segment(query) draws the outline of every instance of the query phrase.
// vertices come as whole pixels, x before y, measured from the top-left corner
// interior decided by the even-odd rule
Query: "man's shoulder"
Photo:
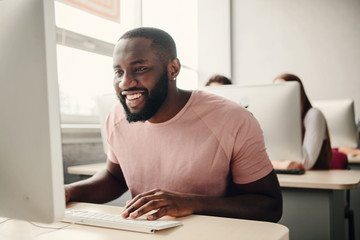
[[[193,94],[194,94],[194,100],[192,106],[193,109],[198,112],[202,113],[206,113],[227,114],[237,115],[242,116],[246,115],[251,114],[251,113],[239,104],[235,102],[221,96],[215,94],[200,90],[196,90]]]
[[[107,117],[106,122],[107,127],[113,127],[117,125],[125,120],[126,120],[126,115],[122,106],[120,103],[117,103],[110,111]]]
[[[200,119],[209,126],[225,125],[231,128],[238,128],[244,124],[251,124],[255,119],[253,115],[246,109],[239,104],[235,102],[220,96],[210,93],[203,91],[194,91],[194,100],[191,105],[191,109],[193,113],[197,115],[199,119]]]

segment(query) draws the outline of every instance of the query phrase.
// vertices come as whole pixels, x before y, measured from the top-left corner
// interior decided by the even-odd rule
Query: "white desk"
[[[351,195],[355,195],[360,193],[358,187],[360,179],[360,171],[356,170],[340,170],[318,171],[308,171],[303,175],[293,175],[279,174],[278,177],[282,191],[283,197],[283,214],[280,223],[290,228],[290,237],[292,240],[315,239],[329,239],[334,240],[341,239],[345,239],[347,227],[344,217],[345,191],[352,188]],[[69,167],[67,172],[77,174],[92,175],[98,171],[105,168],[105,163],[100,164],[93,164]],[[351,203],[351,207],[356,212],[360,201],[356,202],[352,196]],[[355,226],[360,225],[360,210],[359,213],[355,212]],[[359,235],[357,234],[357,240]]]
[[[349,154],[348,156],[348,160],[350,165],[353,164],[360,164],[360,156],[356,156],[352,155]]]
[[[289,227],[291,240],[302,239],[329,239],[334,240],[341,239],[345,239],[347,228],[344,216],[345,191],[349,189],[357,189],[360,181],[360,171],[354,170],[340,170],[318,171],[308,171],[303,175],[277,175],[282,189],[283,199],[283,215],[279,223]]]
[[[106,168],[106,163],[93,163],[95,164],[91,164],[81,165],[71,166],[67,168],[67,172],[70,174],[76,174],[90,176],[94,175],[96,173],[101,170]]]
[[[304,175],[277,174],[281,187],[296,188],[321,189],[342,190],[351,189],[355,189],[358,187],[360,179],[360,171],[354,170],[355,171],[345,170],[307,170]]]
[[[178,218],[176,220],[181,221],[183,226],[156,232],[154,234],[140,233],[118,230],[80,225],[75,224],[60,230],[51,230],[38,228],[25,221],[12,220],[0,225],[0,240],[70,240],[74,239],[87,240],[110,240],[129,239],[133,240],[164,239],[185,240],[192,239],[197,240],[242,239],[261,240],[259,239],[276,240],[289,240],[289,229],[279,224],[266,222],[235,219],[196,215],[191,215],[186,217]],[[120,212],[122,208],[112,206],[95,204],[81,203],[73,203],[68,205],[68,208],[92,210],[93,211],[113,213]],[[56,222],[50,226],[65,226],[68,223]],[[49,226],[45,224],[40,224],[42,225]]]

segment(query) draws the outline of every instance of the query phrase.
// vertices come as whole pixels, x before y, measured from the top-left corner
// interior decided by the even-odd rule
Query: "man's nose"
[[[124,73],[124,75],[123,75],[121,80],[118,85],[120,89],[128,89],[136,86],[137,85],[137,81],[133,76],[133,75],[128,73]]]

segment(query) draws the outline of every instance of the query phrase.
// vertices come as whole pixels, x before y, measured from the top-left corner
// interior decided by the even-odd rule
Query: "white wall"
[[[198,65],[199,87],[204,86],[210,77],[215,74],[221,74],[231,78],[231,21],[230,0],[198,0],[198,35],[197,33],[198,41]]]
[[[158,27],[166,31],[171,34],[177,44],[178,56],[182,64],[196,70],[198,74],[198,81],[194,88],[203,87],[210,77],[215,74],[222,74],[231,78],[231,19],[230,0],[147,0],[142,0],[142,20],[143,26],[149,26]],[[180,74],[185,73],[183,68]]]
[[[244,84],[271,83],[274,77],[285,72],[294,73],[302,79],[310,100],[337,98],[354,98],[357,117],[360,117],[360,0],[254,0],[232,0],[232,78],[235,83]]]

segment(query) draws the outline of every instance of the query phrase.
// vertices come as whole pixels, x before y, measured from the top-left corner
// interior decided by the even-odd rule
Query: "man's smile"
[[[126,101],[126,105],[131,109],[133,110],[137,108],[139,111],[145,104],[146,98],[145,91],[141,90],[142,91],[126,91],[126,90],[121,93],[124,97]]]
[[[126,97],[128,100],[132,100],[140,98],[142,95],[142,93],[134,93],[136,94],[126,95]]]

